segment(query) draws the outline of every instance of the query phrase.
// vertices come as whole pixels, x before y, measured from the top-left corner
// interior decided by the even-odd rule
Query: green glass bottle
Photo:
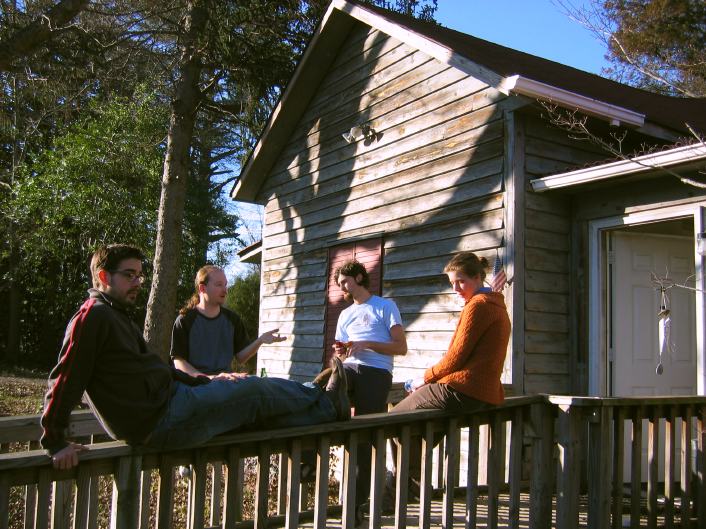
[[[262,367],[260,371],[260,377],[262,378],[266,378],[267,376],[266,368],[264,367]]]

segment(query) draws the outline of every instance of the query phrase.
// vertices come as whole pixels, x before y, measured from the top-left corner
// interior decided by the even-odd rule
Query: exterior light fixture
[[[361,139],[370,140],[376,138],[376,133],[374,129],[367,124],[354,125],[348,132],[342,134],[343,139],[348,143],[352,143]]]

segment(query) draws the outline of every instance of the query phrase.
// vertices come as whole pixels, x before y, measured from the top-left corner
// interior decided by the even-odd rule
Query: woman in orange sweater
[[[500,380],[511,329],[503,295],[483,286],[489,262],[483,257],[479,258],[471,252],[464,252],[454,256],[444,269],[455,292],[463,299],[465,304],[447,352],[438,362],[426,370],[422,379],[412,381],[411,393],[390,411],[395,412],[417,409],[443,409],[464,412],[472,411],[490,405],[498,405],[504,401],[504,393]]]

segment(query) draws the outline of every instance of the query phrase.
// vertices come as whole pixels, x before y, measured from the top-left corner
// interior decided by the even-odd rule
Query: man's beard
[[[349,292],[343,292],[343,296],[344,300],[348,302],[353,301],[353,297],[351,293]]]

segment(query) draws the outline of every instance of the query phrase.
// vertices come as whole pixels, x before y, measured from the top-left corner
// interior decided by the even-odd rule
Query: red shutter
[[[336,283],[336,279],[333,274],[334,270],[346,261],[356,259],[364,265],[370,276],[370,292],[379,295],[381,291],[382,261],[382,238],[375,238],[336,246],[329,248],[328,257],[328,268],[327,272],[328,282],[324,333],[325,337],[323,359],[324,367],[328,366],[333,353],[333,346],[335,339],[336,326],[340,312],[350,304],[344,301],[342,292]]]

